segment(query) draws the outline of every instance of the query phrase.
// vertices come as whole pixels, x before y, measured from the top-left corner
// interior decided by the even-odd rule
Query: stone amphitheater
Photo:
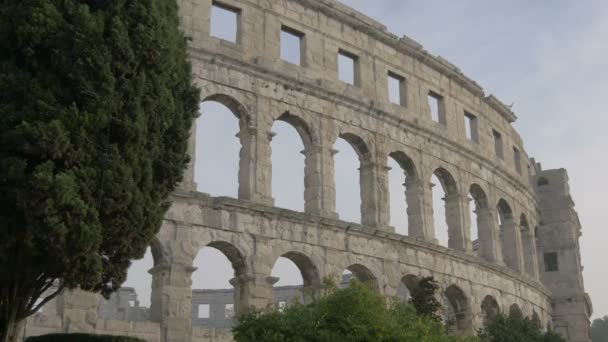
[[[190,141],[192,160],[152,247],[153,261],[151,308],[138,308],[133,290],[121,289],[108,303],[95,294],[79,291],[65,292],[27,321],[24,334],[82,331],[139,336],[149,341],[231,341],[230,321],[196,318],[195,307],[202,303],[210,304],[212,315],[227,316],[228,309],[238,313],[249,307],[261,308],[297,295],[294,288],[273,288],[272,268],[278,258],[286,257],[299,267],[307,294],[319,293],[325,278],[340,280],[345,269],[386,296],[396,296],[414,288],[419,278],[432,275],[441,285],[447,327],[454,334],[471,334],[493,313],[519,311],[546,329],[552,328],[573,342],[589,341],[589,320],[593,307],[584,289],[578,241],[582,231],[569,190],[566,170],[545,170],[525,152],[523,141],[512,125],[517,115],[445,59],[431,55],[412,39],[391,34],[384,25],[334,0],[180,0],[182,29],[191,37],[191,58],[202,101],[218,101],[230,109],[240,122],[239,198],[215,197],[196,191],[194,176],[195,133]],[[305,211],[299,212],[275,208],[271,189],[271,126],[278,119],[295,127],[305,146]],[[361,225],[344,221],[336,213],[333,146],[337,138],[347,140],[360,158]],[[234,268],[233,289],[198,293],[191,288],[194,256],[206,245],[223,252]],[[387,158],[394,158],[403,169],[409,236],[398,235],[390,224]],[[431,176],[436,175],[443,187],[449,242],[446,248],[437,243],[433,219]],[[234,17],[235,39],[220,39],[211,33],[213,10],[226,11]],[[281,59],[281,32],[297,37],[301,56],[295,64]],[[353,77],[346,81],[340,76],[338,58],[349,59]],[[470,206],[474,206],[479,238],[472,242]],[[389,97],[389,80],[398,86],[398,96]]]

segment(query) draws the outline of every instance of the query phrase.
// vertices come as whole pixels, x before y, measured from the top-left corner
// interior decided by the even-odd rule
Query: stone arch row
[[[237,135],[241,142],[238,198],[273,206],[271,183],[272,171],[270,142],[274,134],[269,130],[275,120],[284,121],[296,129],[304,145],[305,165],[304,213],[336,218],[333,156],[337,151],[332,149],[335,139],[342,138],[352,146],[360,160],[361,224],[379,229],[391,231],[390,222],[388,175],[387,158],[395,159],[404,172],[409,236],[436,243],[432,204],[432,185],[429,180],[432,175],[437,176],[446,194],[445,203],[449,239],[448,247],[468,253],[473,253],[470,228],[469,206],[474,204],[477,217],[479,241],[479,256],[492,263],[504,264],[517,271],[524,272],[537,279],[538,271],[535,239],[527,216],[523,211],[517,220],[512,206],[504,197],[500,197],[495,206],[491,204],[488,187],[472,180],[468,189],[454,176],[459,172],[451,166],[437,161],[423,168],[418,152],[401,145],[387,143],[384,151],[370,143],[373,139],[369,132],[353,127],[332,127],[327,133],[322,129],[312,129],[312,120],[300,109],[285,105],[263,105],[237,90],[220,88],[226,93],[216,93],[218,85],[211,85],[203,91],[209,95],[203,101],[215,101],[227,106],[238,119],[240,130]],[[271,115],[260,115],[255,118],[249,114],[267,112]]]
[[[305,248],[290,246],[280,247],[275,251],[260,258],[271,261],[261,266],[246,256],[247,242],[230,242],[222,240],[215,240],[188,251],[190,265],[186,262],[181,269],[185,277],[189,278],[196,269],[192,264],[194,257],[201,248],[210,247],[217,249],[229,260],[234,272],[234,278],[229,281],[234,288],[234,307],[237,314],[250,307],[264,308],[275,303],[272,287],[278,279],[270,275],[273,266],[280,257],[286,258],[293,262],[299,270],[303,281],[302,297],[306,302],[322,293],[324,279],[330,278],[337,281],[341,280],[342,270],[349,270],[354,278],[385,295],[399,298],[403,300],[407,299],[403,292],[395,289],[405,288],[408,294],[416,290],[421,278],[433,273],[417,274],[408,273],[398,278],[398,284],[389,286],[374,268],[381,266],[355,256],[331,267],[318,257],[306,255]],[[449,332],[456,335],[470,335],[477,328],[498,313],[514,314],[525,317],[518,303],[512,303],[506,311],[492,294],[487,294],[480,303],[475,304],[475,299],[461,287],[458,281],[443,280],[439,295],[442,306],[440,313]],[[172,299],[162,295],[164,286],[168,287],[173,296],[176,292],[175,279],[166,281],[167,270],[177,266],[171,255],[165,251],[166,247],[156,240],[152,246],[153,254],[166,256],[162,258],[154,257],[155,266],[150,272],[153,276],[151,319],[161,321],[163,301],[166,307]],[[542,328],[541,319],[537,311],[533,310],[528,317]],[[177,283],[187,291],[192,291],[191,282],[186,281]],[[174,276],[178,268],[167,272]],[[192,298],[181,294],[180,298]],[[186,301],[180,305],[189,305]]]

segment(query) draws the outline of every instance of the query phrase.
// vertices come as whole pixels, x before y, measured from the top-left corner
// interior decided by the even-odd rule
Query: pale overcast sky
[[[608,136],[606,132],[608,119],[608,1],[595,0],[521,0],[499,1],[465,0],[343,0],[342,2],[383,23],[398,36],[406,35],[418,41],[431,53],[442,56],[462,69],[464,73],[483,86],[487,94],[494,94],[506,104],[514,103],[513,109],[519,118],[515,125],[523,138],[527,152],[541,162],[544,169],[566,167],[570,176],[571,189],[583,228],[581,247],[586,289],[590,293],[596,317],[608,314],[608,296],[605,292],[608,267],[606,247],[608,237],[606,196],[608,189],[605,174],[608,167]],[[197,178],[200,190],[215,195],[236,196],[239,142],[234,136],[238,129],[237,120],[224,108],[210,102],[203,107],[204,116],[198,120]],[[273,139],[273,194],[278,206],[299,210],[303,209],[303,157],[299,152],[304,148],[296,132],[288,125],[278,122],[272,129],[279,134]],[[359,221],[357,158],[349,145],[339,141],[335,147],[340,151],[336,156],[338,211],[342,219]],[[194,262],[199,269],[193,276],[194,288],[227,288],[233,273],[226,258],[211,248],[204,248]],[[404,208],[396,210],[404,201],[401,175],[396,164],[391,173],[391,193],[392,223],[399,232],[407,232]],[[145,271],[151,267],[151,259],[148,254],[145,259],[137,262],[131,268],[126,286],[136,286],[142,305],[149,305],[150,277]],[[288,261],[280,260],[272,273],[281,278],[280,284],[302,284],[296,267]],[[447,238],[438,222],[440,241]],[[439,209],[435,217],[443,217]]]

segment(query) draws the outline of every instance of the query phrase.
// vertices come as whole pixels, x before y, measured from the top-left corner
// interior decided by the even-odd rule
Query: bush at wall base
[[[99,335],[76,333],[71,334],[50,334],[38,336],[29,337],[24,341],[29,342],[145,342],[145,340],[139,338],[133,337],[122,336],[106,335]]]

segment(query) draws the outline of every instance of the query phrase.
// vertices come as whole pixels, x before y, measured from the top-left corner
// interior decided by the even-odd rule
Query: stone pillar
[[[239,199],[248,200],[253,202],[271,206],[274,204],[271,193],[271,173],[272,171],[270,142],[273,136],[272,132],[267,131],[253,127],[243,127],[237,136],[238,136],[241,142],[239,168]]]
[[[428,241],[429,237],[435,238],[433,232],[429,232],[429,226],[426,222],[425,209],[425,196],[426,196],[424,184],[423,182],[408,177],[405,182],[407,207],[408,225],[408,236]]]
[[[378,212],[377,219],[377,225],[378,229],[394,233],[395,229],[390,226],[390,202],[389,181],[388,172],[392,169],[383,163],[378,162],[376,167],[377,185],[377,201],[378,199],[377,208]]]
[[[478,230],[479,248],[478,256],[489,262],[500,264],[503,264],[503,261],[500,242],[500,234],[496,222],[496,212],[489,208],[476,208]]]
[[[519,227],[512,217],[507,217],[501,226],[501,237],[504,260],[506,265],[514,270],[522,272],[524,270],[524,266],[522,254],[522,246],[521,235]]]
[[[183,178],[182,182],[178,185],[178,189],[185,191],[197,191],[197,185],[195,181],[195,172],[196,150],[196,120],[194,120],[191,127],[190,131],[190,135],[188,140],[187,153],[189,155],[190,159],[183,174]]]
[[[323,146],[313,145],[302,151],[305,157],[305,177],[304,181],[305,185],[304,195],[305,201],[305,213],[332,218],[338,218],[335,209],[335,190],[333,166],[334,166],[333,159],[334,150],[323,148]]]
[[[468,213],[469,213],[469,201],[467,196],[462,196],[459,194],[451,194],[444,197],[445,205],[445,209],[448,228],[448,233],[449,239],[448,246],[457,250],[469,253],[473,250],[472,249],[470,238],[470,221]]]
[[[62,295],[63,305],[63,310],[62,314],[63,318],[63,331],[67,333],[93,333],[95,329],[95,324],[98,317],[98,310],[100,298],[100,294],[85,291],[78,289],[73,290],[64,291]]]
[[[192,324],[192,303],[191,274],[197,269],[189,265],[177,263],[171,264],[162,264],[154,267],[148,272],[153,275],[150,315],[151,321],[161,322],[161,340],[168,342],[186,341],[190,339]]]
[[[533,229],[521,227],[522,242],[524,259],[525,272],[530,276],[535,279],[539,279],[538,261],[537,254],[536,243]]]
[[[379,224],[377,186],[377,164],[367,161],[362,161],[359,168],[360,174],[360,186],[361,208],[361,224],[373,227],[378,227]]]
[[[237,314],[240,313],[249,308],[264,309],[274,304],[273,286],[280,278],[259,274],[255,274],[253,275],[241,275],[231,279],[230,282],[235,288],[235,310]]]

